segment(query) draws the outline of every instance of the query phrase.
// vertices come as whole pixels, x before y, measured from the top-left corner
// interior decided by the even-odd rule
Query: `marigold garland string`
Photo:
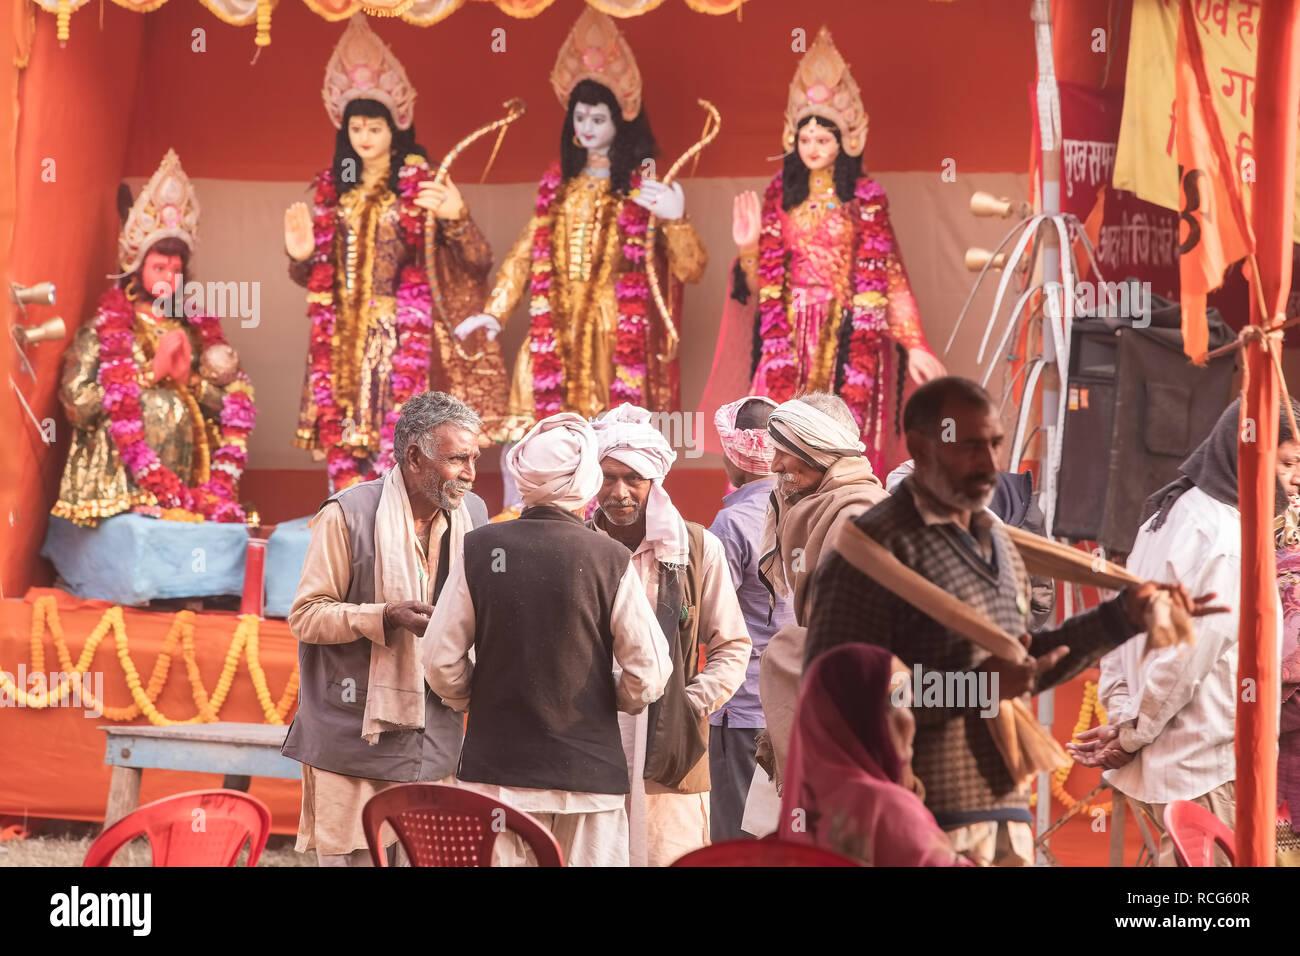
[[[200,674],[194,642],[194,612],[186,610],[177,613],[155,661],[148,684],[142,688],[139,673],[131,657],[124,615],[121,607],[108,608],[89,636],[75,665],[71,660],[54,597],[46,594],[35,601],[30,636],[31,675],[40,675],[42,686],[31,691],[17,686],[9,674],[0,669],[0,688],[20,706],[43,709],[63,702],[74,689],[78,690],[85,707],[92,710],[100,709],[101,703],[82,682],[103,639],[113,631],[117,655],[134,703],[127,707],[102,706],[103,717],[116,721],[131,721],[143,714],[152,724],[160,726],[218,721],[242,655],[267,723],[282,725],[297,698],[299,675],[296,663],[278,702],[272,702],[259,654],[259,618],[255,615],[241,615],[213,692],[209,696]],[[171,665],[179,646],[197,711],[195,716],[178,721],[161,713],[155,705],[171,671]],[[62,672],[54,689],[44,686],[45,664],[44,634],[48,628],[53,639]]]

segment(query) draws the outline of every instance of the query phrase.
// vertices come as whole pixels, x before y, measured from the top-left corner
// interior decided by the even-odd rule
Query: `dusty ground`
[[[80,866],[90,846],[101,829],[101,824],[64,821],[40,821],[29,824],[29,829],[40,831],[25,839],[13,839],[0,844],[0,867]],[[294,836],[272,834],[258,863],[259,867],[316,866],[315,854],[299,854],[294,849]],[[139,838],[122,847],[115,856],[111,866],[151,866],[151,855],[147,840]],[[239,857],[239,866],[247,860],[247,847]]]

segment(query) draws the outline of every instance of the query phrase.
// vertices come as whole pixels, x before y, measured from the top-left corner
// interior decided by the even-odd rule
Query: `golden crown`
[[[161,239],[172,237],[182,239],[193,253],[196,244],[200,208],[195,191],[174,150],[169,149],[160,165],[134,202],[121,232],[119,242],[119,262],[123,275],[134,273],[140,266],[149,248]]]
[[[578,83],[585,79],[591,79],[609,88],[615,97],[625,120],[634,120],[641,110],[642,96],[642,79],[632,50],[609,16],[591,7],[586,7],[563,43],[551,76],[552,85],[562,106],[567,108],[570,95]]]
[[[800,121],[811,114],[829,121],[839,128],[844,152],[851,156],[860,156],[864,150],[868,128],[868,116],[864,108],[859,88],[852,77],[847,64],[833,43],[829,30],[823,25],[813,43],[799,63],[790,87],[783,134],[783,147],[787,153],[795,149],[795,133]]]
[[[341,128],[345,108],[350,101],[361,98],[374,99],[387,107],[397,128],[405,130],[412,126],[416,94],[401,63],[369,26],[363,13],[357,13],[352,16],[327,65],[323,90],[323,99],[329,116],[336,128]]]

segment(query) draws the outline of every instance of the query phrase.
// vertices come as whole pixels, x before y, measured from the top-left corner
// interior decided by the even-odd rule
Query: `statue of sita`
[[[885,190],[861,168],[869,123],[859,89],[824,26],[799,64],[790,87],[783,134],[784,161],[761,200],[753,191],[741,194],[734,202],[733,235],[740,252],[733,268],[705,411],[749,390],[782,401],[810,391],[833,391],[847,402],[858,421],[872,466],[882,474],[903,390],[903,369],[919,384],[945,373],[942,365],[929,348],[889,216]],[[727,375],[738,352],[751,354],[749,383]]]

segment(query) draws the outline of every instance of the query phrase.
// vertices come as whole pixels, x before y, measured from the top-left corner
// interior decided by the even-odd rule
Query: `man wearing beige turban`
[[[865,447],[858,439],[859,429],[846,403],[832,394],[817,392],[784,403],[773,411],[767,423],[775,448],[772,470],[778,475],[777,489],[771,495],[760,553],[759,572],[773,597],[792,597],[795,622],[773,635],[760,661],[760,695],[767,723],[768,748],[760,745],[760,755],[773,764],[773,780],[780,786],[798,697],[811,604],[810,584],[824,548],[841,526],[888,496],[864,455]]]
[[[744,679],[752,647],[721,542],[711,532],[682,518],[662,484],[677,454],[653,424],[649,410],[626,404],[610,411],[595,423],[603,482],[597,499],[599,508],[590,524],[628,551],[647,599],[653,604],[673,657],[674,671],[661,701],[637,717],[619,716],[623,746],[629,770],[628,812],[631,865],[663,866],[709,843],[709,804],[708,716],[732,697]],[[704,645],[704,666],[700,667],[700,645]]]
[[[426,681],[448,706],[463,711],[472,709],[457,775],[460,783],[533,815],[553,832],[569,866],[628,865],[627,770],[616,713],[636,714],[661,697],[672,670],[665,639],[625,548],[587,528],[577,515],[601,487],[596,438],[590,425],[576,414],[562,413],[538,422],[505,457],[522,497],[523,509],[517,520],[487,525],[465,539],[465,560],[455,567],[429,624],[423,658]],[[529,855],[514,836],[502,833],[493,854],[497,864],[527,863]]]

